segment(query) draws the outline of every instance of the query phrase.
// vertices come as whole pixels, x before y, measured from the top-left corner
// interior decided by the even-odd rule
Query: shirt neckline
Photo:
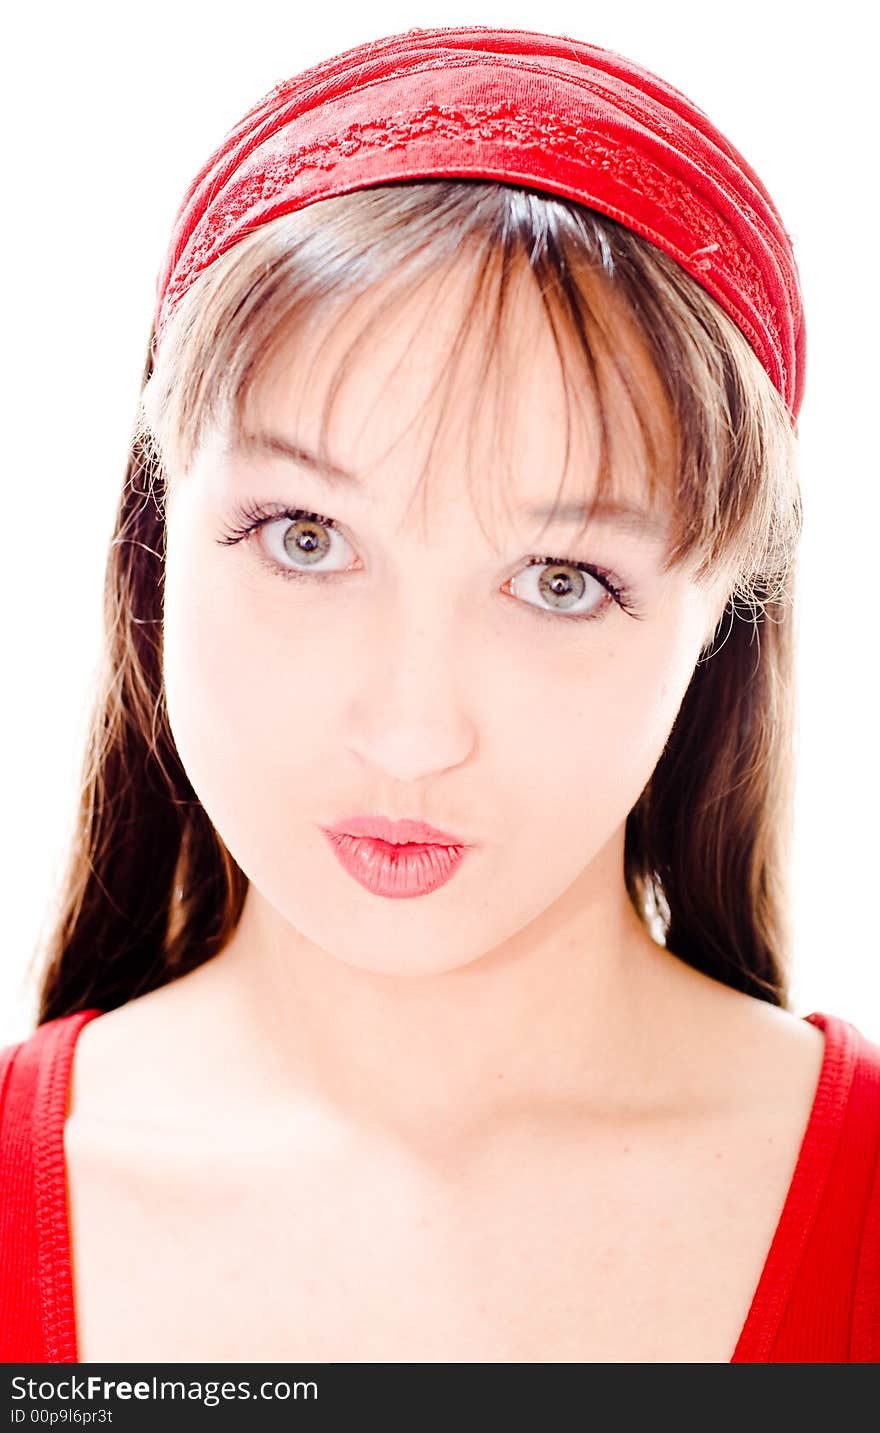
[[[792,1177],[770,1246],[730,1363],[768,1361],[834,1160],[842,1129],[856,1062],[856,1031],[840,1017],[814,1011],[802,1018],[824,1031],[825,1046],[816,1088]],[[87,1023],[105,1012],[91,1008],[56,1021],[52,1046],[41,1064],[35,1104],[34,1148],[36,1216],[39,1242],[38,1253],[45,1350],[47,1362],[78,1362],[70,1225],[64,1131],[70,1103],[73,1060],[78,1035]]]

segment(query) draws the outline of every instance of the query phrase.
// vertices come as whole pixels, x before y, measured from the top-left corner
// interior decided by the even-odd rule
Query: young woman
[[[801,516],[795,453],[805,354],[800,289],[789,237],[760,179],[697,107],[636,63],[566,37],[478,27],[407,32],[347,52],[276,87],[228,135],[186,193],[168,250],[107,575],[106,659],[84,771],[81,820],[44,969],[36,1030],[2,1055],[0,1347],[6,1360],[856,1362],[880,1356],[880,1050],[841,1016],[792,1013],[786,869],[792,801],[793,581]]]

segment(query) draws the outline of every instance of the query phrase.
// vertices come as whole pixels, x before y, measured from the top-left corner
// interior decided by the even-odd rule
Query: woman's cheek
[[[599,650],[585,648],[581,665],[568,661],[565,678],[549,681],[545,670],[539,682],[520,692],[518,727],[506,727],[512,743],[508,765],[515,765],[525,781],[519,796],[526,804],[556,801],[560,810],[579,806],[585,821],[597,819],[600,826],[623,818],[638,799],[661,756],[691,678],[698,651],[687,630],[668,627],[651,635],[640,629]]]

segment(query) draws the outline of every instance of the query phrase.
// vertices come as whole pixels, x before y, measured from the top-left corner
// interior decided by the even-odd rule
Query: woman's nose
[[[464,763],[475,749],[476,737],[460,625],[452,612],[440,610],[435,596],[431,603],[422,596],[412,601],[400,600],[389,619],[378,622],[368,648],[352,664],[356,679],[347,720],[347,746],[360,757],[396,781],[409,783]]]

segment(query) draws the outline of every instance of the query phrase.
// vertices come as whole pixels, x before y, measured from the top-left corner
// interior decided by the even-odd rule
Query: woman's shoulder
[[[230,1007],[217,999],[211,961],[206,965],[135,997],[90,1023],[76,1043],[76,1057],[72,1068],[69,1112],[72,1138],[94,1119],[106,1130],[114,1125],[184,1123],[190,1114],[194,1125],[217,1108],[217,1081],[228,1078],[228,1070],[224,1070],[222,1033],[231,1021]]]
[[[44,1022],[28,1035],[0,1049],[0,1244],[5,1245],[9,1236],[8,1219],[10,1209],[21,1215],[23,1210],[31,1207],[38,1170],[56,1168],[67,1116],[74,1051],[80,1032],[103,1012],[92,1007]]]
[[[880,1044],[865,1034],[854,1021],[833,1012],[814,1010],[803,1016],[760,1002],[750,1000],[746,1022],[755,1036],[754,1046],[744,1043],[769,1101],[775,1101],[786,1087],[809,1097],[810,1115],[814,1124],[847,1118],[850,1124],[856,1119],[866,1131],[870,1126],[880,1141]]]
[[[90,1007],[43,1022],[27,1035],[0,1048],[0,1110],[9,1114],[10,1108],[21,1109],[21,1101],[40,1098],[51,1100],[52,1094],[65,1089],[65,1075],[69,1070],[75,1045],[82,1029],[103,1011]]]

